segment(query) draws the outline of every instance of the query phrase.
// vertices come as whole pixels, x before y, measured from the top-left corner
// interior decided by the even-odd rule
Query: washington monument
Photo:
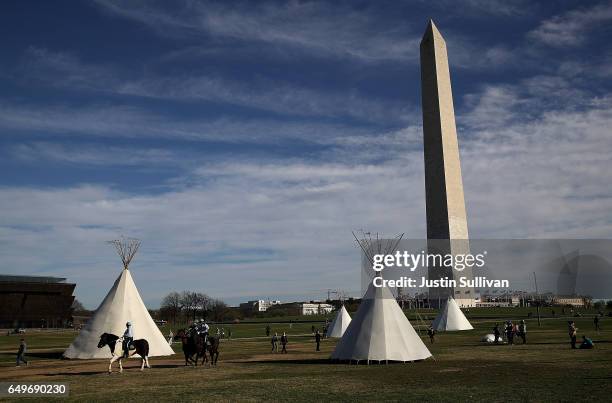
[[[453,254],[453,255],[469,253],[468,230],[461,171],[446,42],[432,20],[430,20],[420,44],[421,88],[423,119],[427,229],[428,248],[429,253]],[[444,288],[429,288],[429,300],[434,307],[444,303],[448,297],[454,297],[459,306],[474,306],[474,289],[466,287],[448,287]],[[434,280],[446,277],[455,279],[461,276],[469,278],[473,277],[471,270],[466,268],[462,273],[449,268],[432,266],[428,268],[428,278]]]

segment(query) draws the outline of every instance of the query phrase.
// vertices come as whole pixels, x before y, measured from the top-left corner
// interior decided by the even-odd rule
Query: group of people
[[[281,346],[281,353],[287,353],[288,336],[285,331],[279,338],[278,333],[275,332],[271,338],[272,352],[278,352],[279,342]],[[312,326],[316,348],[315,346],[315,351],[320,351],[320,345],[323,338],[323,334],[317,329]],[[266,325],[266,336],[270,336],[271,332],[271,329],[269,325]]]
[[[514,344],[514,337],[517,336],[521,338],[523,342],[522,344],[527,344],[527,326],[525,320],[521,320],[521,322],[517,325],[511,321],[507,321],[505,325],[503,330],[506,336],[508,344]],[[498,344],[501,340],[501,333],[500,326],[497,322],[493,329],[493,333],[495,338],[494,343]]]
[[[280,338],[280,343],[282,347],[281,353],[287,353],[287,351],[286,347],[288,343],[288,338],[285,331]],[[278,333],[274,333],[271,340],[272,348],[272,352],[278,352],[278,344],[279,340]]]
[[[196,319],[191,325],[188,330],[188,334],[192,336],[198,336],[203,337],[205,345],[208,341],[210,327],[204,319]]]
[[[568,334],[570,338],[570,343],[572,350],[577,348],[582,349],[590,349],[594,348],[594,344],[592,340],[584,335],[582,337],[582,341],[578,348],[576,347],[577,339],[577,335],[578,329],[574,321],[568,321]],[[598,326],[598,320],[595,325]]]

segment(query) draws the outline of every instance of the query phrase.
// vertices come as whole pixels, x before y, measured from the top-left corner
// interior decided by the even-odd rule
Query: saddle
[[[136,346],[134,344],[134,339],[127,344],[127,348],[130,352],[131,351],[136,349]],[[120,342],[122,347],[124,344],[124,338],[122,337],[118,339],[117,342]]]

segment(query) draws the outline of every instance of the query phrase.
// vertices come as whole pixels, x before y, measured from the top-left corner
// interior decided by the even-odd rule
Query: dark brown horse
[[[190,363],[197,367],[198,360],[202,357],[202,365],[209,361],[206,353],[208,352],[210,356],[210,365],[216,365],[219,354],[219,338],[211,336],[208,336],[208,343],[205,343],[204,336],[189,332],[184,329],[179,329],[174,339],[176,341],[181,340],[184,354],[185,356],[185,367]]]
[[[122,343],[122,339],[118,336],[108,333],[103,333],[101,336],[97,347],[102,349],[105,345],[109,347],[112,355],[109,365],[108,372],[112,374],[112,364],[119,359],[120,374],[123,370],[122,361],[124,354]],[[132,345],[134,345],[135,349],[128,352],[128,357],[137,354],[141,356],[142,360],[141,367],[141,371],[143,370],[145,365],[150,368],[148,360],[149,348],[149,343],[144,339],[133,340]]]
[[[196,366],[200,357],[205,356],[205,349],[203,339],[200,337],[193,337],[195,336],[190,334],[184,329],[179,329],[174,337],[175,342],[179,340],[182,342],[182,348],[185,358],[185,366],[189,365],[190,363]]]
[[[210,355],[210,364],[212,365],[216,365],[219,355],[219,350],[220,340],[218,337],[210,336],[208,338],[208,342],[206,345],[206,349]],[[206,354],[205,353],[204,358],[207,362]]]

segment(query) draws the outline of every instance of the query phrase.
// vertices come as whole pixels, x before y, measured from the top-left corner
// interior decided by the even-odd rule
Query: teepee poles
[[[121,239],[113,240],[107,242],[112,245],[116,247],[117,252],[121,259],[125,270],[127,270],[130,263],[134,257],[139,248],[141,244],[141,240],[134,238],[127,238],[121,237]]]

